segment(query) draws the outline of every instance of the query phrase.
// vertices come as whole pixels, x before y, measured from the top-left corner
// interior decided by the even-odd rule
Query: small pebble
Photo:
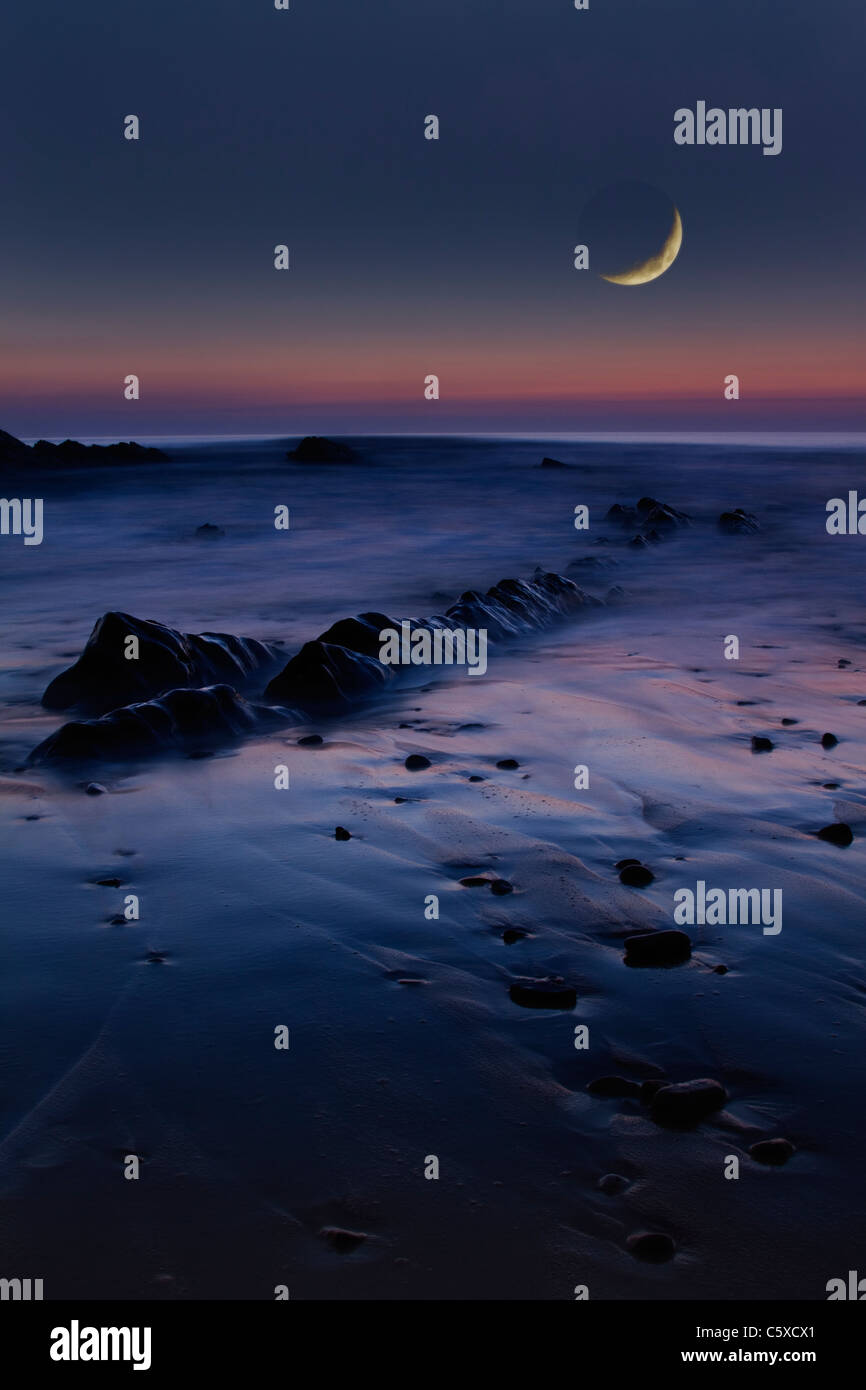
[[[513,885],[505,879],[496,879],[491,882],[490,886],[492,895],[503,896],[513,892]]]
[[[639,863],[631,863],[622,868],[619,875],[620,881],[623,885],[642,888],[647,886],[654,881],[654,874],[645,866]]]
[[[644,932],[632,935],[625,939],[625,964],[632,966],[674,965],[686,961],[691,957],[691,940],[685,932],[672,929],[650,932]]]
[[[431,766],[430,760],[424,756],[419,754],[412,754],[407,757],[404,764],[407,770],[414,771],[419,770],[423,770]]]
[[[769,738],[762,736],[752,736],[751,741],[751,749],[753,753],[759,753],[772,751],[774,747],[773,743]]]
[[[829,732],[825,732],[821,739],[822,748],[829,749],[837,746],[839,740],[835,735]]]
[[[670,1260],[676,1252],[676,1246],[671,1237],[662,1233],[640,1233],[629,1237],[627,1243],[628,1249],[636,1258],[653,1263],[661,1263]]]
[[[702,1078],[693,1081],[663,1086],[652,1098],[651,1117],[659,1123],[680,1126],[691,1126],[721,1108],[728,1098],[728,1093],[718,1081]]]
[[[508,758],[497,761],[496,766],[498,769],[505,770],[516,770],[520,765],[518,761],[512,758]]]
[[[783,1166],[795,1152],[795,1148],[789,1141],[783,1138],[775,1138],[770,1140],[759,1141],[750,1147],[749,1153],[758,1162],[773,1166]]]
[[[352,838],[351,834],[348,830],[341,826],[335,828],[335,839],[341,841],[347,841]]]
[[[317,734],[300,737],[297,741],[298,746],[318,746],[324,743],[323,737]]]
[[[319,1236],[334,1248],[338,1253],[349,1253],[354,1250],[367,1239],[366,1233],[353,1231],[337,1227],[330,1226],[321,1228]]]
[[[528,934],[525,929],[517,927],[509,927],[504,930],[502,934],[502,939],[505,944],[509,945],[526,938]]]
[[[509,991],[512,1001],[525,1007],[561,1009],[569,1010],[575,1007],[577,1000],[576,990],[561,983],[548,980],[532,980],[512,984]]]
[[[784,726],[791,726],[796,725],[799,721],[795,719],[791,718],[782,718],[780,723]]]
[[[477,775],[470,775],[468,779],[470,782],[477,783],[482,782],[486,780],[483,776]]]
[[[616,1195],[627,1189],[630,1185],[629,1180],[623,1176],[615,1173],[611,1173],[605,1175],[600,1178],[597,1185],[598,1189],[608,1195]]]
[[[103,785],[92,781],[85,786],[85,793],[90,796],[97,796],[107,793],[107,788]]]

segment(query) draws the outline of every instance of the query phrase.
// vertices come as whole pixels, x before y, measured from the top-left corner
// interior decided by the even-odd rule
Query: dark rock
[[[205,539],[215,539],[226,536],[225,530],[219,526],[209,523],[204,523],[196,528],[195,535],[200,538]]]
[[[469,782],[477,783],[482,782],[486,780],[483,776],[477,775],[470,775],[468,779]]]
[[[651,1118],[660,1124],[681,1127],[694,1125],[722,1107],[728,1097],[728,1093],[720,1083],[714,1080],[704,1078],[687,1082],[663,1086],[651,1100]]]
[[[610,1173],[605,1175],[600,1178],[597,1184],[598,1189],[607,1195],[617,1195],[626,1190],[630,1185],[629,1179],[619,1174]]]
[[[654,874],[643,864],[637,863],[635,864],[627,864],[619,873],[620,882],[624,885],[639,888],[644,888],[654,881]]]
[[[431,761],[423,755],[417,754],[412,754],[405,759],[404,766],[411,771],[419,771],[431,767]]]
[[[512,758],[508,758],[497,761],[496,766],[498,769],[505,770],[513,770],[519,768],[520,765],[518,761]]]
[[[324,741],[321,735],[315,734],[300,737],[297,741],[297,746],[318,746],[322,745]]]
[[[649,543],[643,535],[638,534],[633,537],[629,543],[630,547],[641,548],[648,548]]]
[[[147,963],[156,964],[164,964],[167,958],[165,953],[154,950],[149,950],[145,958]]]
[[[636,525],[639,519],[637,511],[633,508],[623,506],[617,503],[612,505],[606,514],[606,520],[607,520],[625,527],[632,527]]]
[[[749,1150],[750,1155],[758,1162],[773,1166],[782,1166],[791,1158],[795,1151],[794,1145],[784,1138],[776,1138],[769,1140],[759,1141],[751,1146]]]
[[[338,826],[335,831],[335,839],[339,841],[347,841],[352,838],[351,833],[346,829],[344,827]]]
[[[460,885],[466,887],[486,887],[492,882],[489,878],[482,876],[470,876],[460,880]]]
[[[344,711],[357,702],[380,693],[393,678],[393,668],[387,667],[373,658],[337,645],[317,640],[306,643],[301,649],[267,685],[264,696],[269,699],[286,700],[303,709],[336,713]]]
[[[843,669],[851,666],[852,664],[851,660],[847,659],[840,658],[837,663],[838,669]]]
[[[109,877],[100,879],[94,881],[97,886],[103,886],[115,888],[122,886],[124,881],[117,877]]]
[[[643,932],[625,937],[625,963],[631,966],[651,966],[672,965],[687,961],[691,954],[691,940],[685,932],[672,929],[650,932]]]
[[[751,741],[751,749],[753,753],[760,753],[772,751],[774,746],[771,740],[764,736],[752,736]]]
[[[182,689],[170,691],[155,700],[129,705],[98,718],[67,723],[41,743],[28,757],[27,766],[42,764],[85,763],[98,760],[127,760],[169,752],[184,751],[202,742],[227,742],[255,732],[268,731],[283,723],[297,722],[300,717],[296,712],[251,705],[227,685],[219,685],[200,689]]]
[[[828,782],[821,784],[824,789],[839,789],[841,784],[837,782]]]
[[[491,893],[496,896],[502,896],[510,894],[513,890],[513,885],[509,882],[503,879],[495,879],[490,883]]]
[[[321,1228],[319,1234],[320,1238],[327,1242],[337,1253],[350,1253],[363,1243],[368,1238],[366,1233],[349,1230],[331,1226]]]
[[[94,782],[90,782],[86,784],[84,789],[86,794],[90,796],[97,796],[105,794],[107,792],[107,788],[102,784]]]
[[[540,467],[543,468],[555,468],[562,469],[570,466],[558,460],[548,457],[544,457],[541,462]]]
[[[399,629],[399,623],[382,613],[368,612],[355,617],[339,620],[319,636],[319,641],[331,645],[336,645],[372,658],[377,659],[381,648],[380,632],[386,629]]]
[[[645,1080],[641,1085],[640,1096],[641,1100],[644,1105],[649,1105],[656,1094],[666,1083],[661,1080]]]
[[[629,866],[640,865],[641,861],[634,858],[626,858],[616,862],[615,869],[620,870]]]
[[[509,992],[512,1001],[525,1007],[569,1010],[575,1007],[577,1000],[576,990],[557,980],[547,979],[518,981],[511,985]]]
[[[721,975],[728,973],[728,967],[723,964],[717,964],[714,968],[713,966],[714,973]]]
[[[348,446],[322,437],[311,436],[303,438],[293,451],[287,452],[286,458],[300,462],[318,463],[347,462],[356,458],[355,451]]]
[[[676,1247],[673,1240],[669,1235],[661,1233],[639,1233],[628,1237],[627,1246],[630,1252],[637,1258],[646,1262],[657,1263],[665,1262],[673,1258],[676,1252]]]
[[[88,713],[100,714],[183,687],[200,687],[224,682],[239,686],[249,681],[252,676],[284,660],[284,653],[274,646],[259,641],[222,633],[185,634],[157,622],[139,619],[120,611],[107,612],[97,621],[77,662],[50,682],[41,700],[46,709],[79,708]],[[133,635],[138,641],[139,658],[130,660],[125,657],[126,638]]]
[[[509,945],[524,939],[528,936],[528,932],[524,929],[519,927],[508,927],[502,933],[502,939],[505,944]]]
[[[594,1080],[588,1084],[587,1089],[591,1094],[605,1098],[613,1098],[636,1097],[640,1096],[640,1084],[616,1075],[609,1075]]]
[[[791,726],[795,725],[799,723],[799,721],[793,718],[785,717],[780,721],[783,726]]]
[[[853,833],[849,825],[843,822],[836,822],[828,825],[816,832],[818,838],[839,847],[847,847],[852,843],[854,838]]]
[[[688,515],[669,505],[652,498],[642,498],[638,501],[637,509],[641,516],[641,524],[668,529],[673,529],[691,524]]]
[[[823,748],[828,749],[837,746],[839,740],[836,736],[826,731],[821,738],[821,744]]]
[[[718,519],[718,528],[728,534],[753,534],[762,530],[756,517],[740,508],[736,508],[732,511],[723,512]]]

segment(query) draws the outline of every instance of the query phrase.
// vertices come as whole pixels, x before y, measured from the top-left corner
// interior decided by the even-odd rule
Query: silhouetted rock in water
[[[0,430],[0,465],[11,465],[26,464],[32,456],[32,450],[20,440],[5,431]]]
[[[318,641],[331,645],[341,646],[366,656],[377,658],[382,644],[379,633],[390,628],[399,628],[399,624],[386,615],[372,612],[337,621],[328,629],[319,635]]]
[[[838,738],[831,733],[827,732],[822,735],[821,744],[823,748],[828,749],[835,747],[838,743]]]
[[[649,525],[666,529],[672,529],[690,524],[690,519],[688,515],[669,505],[649,497],[642,497],[637,504],[637,510],[640,515],[642,525]]]
[[[86,794],[90,796],[97,796],[105,794],[107,792],[107,788],[102,784],[94,782],[90,782],[86,784],[84,789]]]
[[[411,754],[405,759],[404,766],[411,771],[419,771],[431,767],[431,761],[423,755],[417,754]]]
[[[836,822],[828,825],[816,832],[818,838],[839,847],[848,847],[853,841],[854,837],[850,826],[843,822]]]
[[[380,693],[393,678],[394,671],[376,660],[338,645],[316,640],[305,644],[301,649],[269,683],[264,693],[267,699],[287,700],[303,709],[324,711],[334,713],[346,710],[360,701]]]
[[[626,1243],[629,1250],[635,1257],[646,1262],[657,1263],[665,1262],[673,1258],[676,1252],[675,1242],[669,1235],[662,1233],[647,1232],[630,1235]]]
[[[166,460],[168,456],[160,449],[144,446],[131,441],[104,445],[87,445],[68,439],[57,445],[41,439],[34,446],[29,446],[4,431],[0,431],[0,465],[24,465],[34,467],[65,467],[80,464],[94,465],[117,463],[139,463]]]
[[[511,985],[509,992],[512,1001],[525,1007],[570,1010],[576,1005],[577,997],[576,990],[559,980],[545,979],[519,981]]]
[[[551,468],[562,469],[570,466],[558,460],[548,457],[544,457],[539,466],[542,468]]]
[[[636,548],[648,548],[649,543],[643,535],[638,534],[633,537],[629,543],[630,546]]]
[[[204,740],[225,742],[260,731],[266,731],[302,719],[298,712],[251,705],[227,685],[216,685],[202,689],[175,689],[156,699],[114,710],[100,718],[67,723],[41,743],[28,757],[26,765],[75,763],[99,760],[125,760],[175,751],[185,751]]]
[[[320,1238],[324,1240],[338,1253],[349,1253],[354,1250],[367,1239],[366,1233],[353,1231],[336,1227],[323,1227],[319,1233]]]
[[[520,764],[516,759],[510,758],[498,760],[495,767],[504,770],[513,770],[519,768]]]
[[[760,1163],[773,1166],[782,1166],[792,1157],[795,1151],[794,1145],[784,1138],[776,1138],[769,1140],[759,1141],[751,1146],[749,1150],[750,1156]]]
[[[728,1098],[728,1093],[720,1083],[714,1080],[703,1078],[688,1082],[662,1086],[654,1095],[651,1102],[651,1118],[660,1124],[678,1127],[686,1127],[696,1124],[722,1107]]]
[[[754,753],[760,753],[772,751],[774,746],[771,740],[764,736],[751,736],[751,751]]]
[[[691,958],[691,941],[686,933],[673,929],[667,929],[651,932],[643,932],[625,937],[625,963],[630,966],[658,966],[679,964]]]
[[[794,726],[800,722],[796,719],[787,717],[783,717],[780,722],[784,726]]]
[[[644,1105],[649,1105],[656,1094],[667,1083],[654,1079],[643,1081],[641,1085],[641,1100]]]
[[[642,864],[635,862],[629,862],[624,865],[619,874],[620,881],[623,885],[641,888],[645,887],[654,881],[654,873]]]
[[[490,883],[491,893],[496,896],[502,896],[507,895],[513,892],[513,886],[509,881],[502,879],[495,879]]]
[[[345,462],[352,461],[356,456],[355,451],[345,444],[338,443],[322,437],[311,436],[303,438],[294,450],[287,452],[286,457],[294,461],[314,463]]]
[[[284,649],[258,641],[221,633],[185,634],[157,622],[139,619],[122,612],[108,612],[97,621],[77,663],[51,681],[41,700],[46,709],[79,708],[88,713],[99,714],[182,687],[195,687],[228,682],[235,686],[247,683],[251,677],[285,660]],[[138,638],[138,660],[126,659],[127,639],[130,635]]]
[[[599,555],[597,556],[584,556],[571,561],[567,567],[568,570],[598,570],[616,567],[617,561],[612,557]]]
[[[617,1195],[626,1190],[630,1185],[629,1179],[621,1175],[612,1173],[603,1175],[599,1180],[597,1184],[598,1189],[607,1195]]]
[[[753,514],[745,512],[742,508],[737,508],[732,511],[723,512],[718,519],[718,528],[729,534],[753,534],[762,530],[757,519]]]
[[[335,830],[334,838],[339,841],[347,841],[352,838],[351,833],[346,829],[344,827],[338,826]]]
[[[315,734],[300,737],[297,741],[298,746],[318,746],[322,745],[324,741],[321,735]]]
[[[617,862],[615,866],[618,871],[629,866],[638,865],[642,862],[634,858],[625,858]]]
[[[205,523],[196,528],[195,536],[204,539],[216,539],[226,536],[224,529],[216,525],[209,523]]]
[[[612,1075],[599,1078],[589,1083],[587,1089],[591,1094],[605,1098],[615,1098],[636,1097],[640,1096],[640,1084],[619,1076]]]

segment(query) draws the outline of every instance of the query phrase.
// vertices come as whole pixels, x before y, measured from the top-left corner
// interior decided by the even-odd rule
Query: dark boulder
[[[653,882],[655,877],[651,870],[642,864],[635,862],[629,862],[621,869],[619,874],[620,882],[624,885],[643,889]]]
[[[222,633],[185,634],[157,622],[139,619],[122,612],[107,612],[97,621],[77,662],[50,682],[41,700],[45,708],[61,710],[76,707],[89,714],[99,714],[182,687],[200,687],[217,683],[246,684],[251,677],[285,659],[281,648],[255,640]],[[137,638],[138,659],[126,659],[127,637]]]
[[[853,841],[854,837],[850,826],[843,822],[836,822],[828,825],[816,832],[818,838],[839,847],[848,847]]]
[[[740,508],[736,508],[732,511],[723,512],[719,517],[717,522],[719,529],[728,534],[753,534],[762,530],[756,517]]]
[[[652,1263],[660,1263],[665,1262],[673,1258],[676,1252],[675,1242],[669,1235],[662,1233],[646,1232],[632,1235],[627,1239],[627,1246],[630,1252],[638,1259]]]
[[[544,457],[541,462],[540,467],[543,468],[564,469],[570,466],[556,459],[548,457]]]
[[[270,682],[264,694],[269,699],[286,700],[303,709],[337,712],[345,710],[361,700],[379,694],[393,678],[393,669],[372,658],[338,645],[316,640],[305,644],[301,649]]]

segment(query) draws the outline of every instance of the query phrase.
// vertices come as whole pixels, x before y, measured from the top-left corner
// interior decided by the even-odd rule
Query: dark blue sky
[[[592,0],[586,13],[561,0],[299,0],[282,13],[268,0],[83,0],[79,4],[13,2],[5,22],[2,164],[7,213],[0,228],[2,426],[27,434],[322,428],[571,428],[726,420],[719,374],[739,371],[744,381],[736,425],[851,424],[860,407],[837,400],[862,390],[863,249],[866,232],[863,90],[866,16],[851,0],[727,0]],[[636,290],[609,286],[571,267],[581,209],[598,187],[626,177],[658,185],[680,208],[686,233],[679,259],[662,279]],[[754,148],[682,148],[673,142],[673,112],[703,99],[711,105],[784,108],[784,149],[775,159]],[[136,370],[142,377],[142,400],[125,404],[118,382]],[[426,373],[440,374],[443,398],[431,409],[421,394]],[[423,117],[434,111],[442,122],[439,143],[423,140]],[[292,270],[273,271],[275,243],[291,246]],[[123,116],[141,116],[141,141],[122,139]]]

